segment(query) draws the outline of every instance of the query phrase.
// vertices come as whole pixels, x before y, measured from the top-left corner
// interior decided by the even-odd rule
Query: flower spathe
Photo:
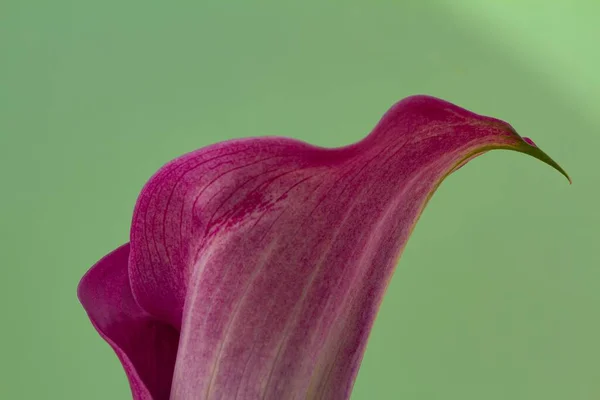
[[[249,138],[218,143],[180,157],[161,168],[144,187],[136,203],[128,242],[103,258],[83,277],[77,293],[98,333],[114,348],[128,376],[134,399],[347,399],[350,395],[374,318],[400,255],[424,207],[443,179],[475,156],[494,149],[508,149],[530,154],[568,175],[537,146],[517,134],[507,122],[479,115],[442,100],[427,96],[411,96],[394,105],[366,138],[355,144],[330,150],[283,137]]]

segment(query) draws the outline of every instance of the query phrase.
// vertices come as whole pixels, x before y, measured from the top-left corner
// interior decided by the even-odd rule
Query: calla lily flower
[[[427,96],[411,96],[395,104],[363,141],[340,148],[327,149],[284,137],[249,138],[218,143],[177,158],[160,169],[143,188],[135,206],[129,241],[97,262],[81,280],[77,294],[95,328],[114,350],[124,367],[135,400],[192,399],[347,399],[350,395],[374,319],[402,251],[424,207],[444,178],[478,155],[493,149],[508,149],[528,154],[546,163],[568,177],[565,171],[528,139],[520,137],[507,122],[473,113],[440,99]]]

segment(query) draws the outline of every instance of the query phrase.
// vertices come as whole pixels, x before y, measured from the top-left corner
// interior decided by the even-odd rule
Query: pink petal
[[[124,366],[135,400],[168,399],[179,338],[179,333],[171,327],[150,316],[137,305],[132,295],[127,274],[129,252],[130,244],[125,244],[98,261],[83,278],[78,288],[78,297],[86,310],[94,326],[100,334],[112,347]]]
[[[348,398],[362,358],[370,330],[384,292],[403,249],[421,212],[442,180],[473,157],[492,149],[508,149],[527,153],[566,173],[537,147],[529,145],[506,122],[480,116],[439,99],[415,95],[400,102],[387,112],[371,134],[359,143],[337,149],[318,148],[296,140],[273,137],[239,140],[217,144],[180,157],[163,167],[142,190],[133,216],[129,269],[130,287],[137,303],[147,314],[180,332],[171,392],[171,399],[219,399]],[[117,308],[120,300],[102,299]],[[83,303],[88,311],[99,305]],[[124,352],[132,357],[136,350],[127,348]]]

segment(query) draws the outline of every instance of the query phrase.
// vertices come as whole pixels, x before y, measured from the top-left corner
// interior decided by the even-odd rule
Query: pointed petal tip
[[[556,162],[536,145],[534,141],[527,137],[522,137],[523,143],[516,150],[532,156],[551,166],[565,177],[569,182],[569,184],[572,184],[572,180],[566,171]]]
[[[513,148],[514,144],[508,147],[502,146],[498,148],[511,148],[514,150],[528,154],[540,160],[554,168],[559,172],[572,184],[572,179],[564,169],[537,146],[533,140],[527,137],[521,137],[510,124],[502,120],[482,115],[476,114],[464,108],[437,97],[425,94],[415,94],[404,98],[399,101],[388,111],[387,115],[391,115],[395,111],[404,109],[403,107],[411,105],[426,105],[432,110],[438,110],[442,108],[450,109],[454,112],[461,111],[477,119],[481,119],[486,120],[502,130],[507,130],[518,139],[518,144]],[[475,157],[483,154],[486,150],[482,148],[462,161],[458,166],[453,169],[454,172]]]

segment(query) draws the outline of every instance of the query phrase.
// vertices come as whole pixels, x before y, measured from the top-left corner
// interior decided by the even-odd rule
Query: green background
[[[572,175],[573,185],[543,163],[515,152],[490,152],[450,177],[433,198],[409,242],[376,321],[352,398],[358,399],[524,399],[600,399],[599,240],[599,172],[595,156],[600,144],[599,3],[595,1],[466,0],[364,2],[282,1],[47,1],[5,0],[0,3],[0,102],[1,256],[0,399],[129,399],[130,394],[123,370],[111,349],[94,331],[76,297],[77,281],[96,260],[128,239],[129,222],[136,197],[145,181],[164,163],[181,154],[217,141],[243,136],[286,135],[324,146],[345,145],[363,138],[393,102],[414,93],[432,94],[478,112],[507,120],[523,135],[531,137]]]

